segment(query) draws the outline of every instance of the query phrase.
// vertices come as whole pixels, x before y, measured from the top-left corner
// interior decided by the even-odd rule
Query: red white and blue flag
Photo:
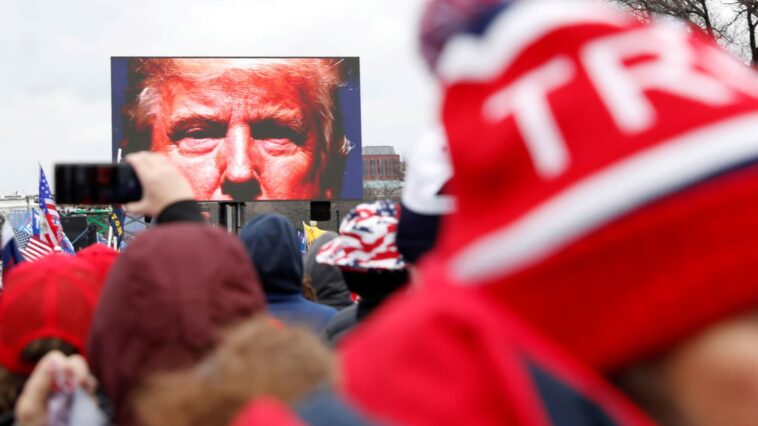
[[[2,269],[2,278],[4,279],[9,271],[17,264],[23,261],[23,259],[15,240],[15,235],[9,222],[0,218],[1,225],[0,226],[0,250],[2,257],[3,268]]]
[[[53,253],[53,247],[46,242],[42,240],[37,236],[31,236],[28,240],[25,247],[20,251],[23,255],[25,260],[32,262],[40,259],[48,255]]]
[[[62,251],[72,254],[76,252],[64,232],[60,221],[60,217],[46,178],[44,171],[40,165],[39,196],[39,201],[40,209],[44,212],[45,220],[47,227],[41,234],[41,240],[46,242],[54,247],[60,247]]]

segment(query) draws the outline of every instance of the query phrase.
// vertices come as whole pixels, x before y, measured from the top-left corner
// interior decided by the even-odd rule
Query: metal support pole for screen
[[[228,217],[227,213],[228,211],[227,207],[227,203],[223,202],[219,202],[218,205],[219,209],[218,214],[219,225],[223,227],[228,229],[227,223],[228,223],[227,217]]]
[[[246,204],[244,203],[237,203],[237,218],[235,234],[239,234],[240,229],[244,226],[245,222],[245,208]]]
[[[245,203],[237,202],[219,202],[219,225],[227,229],[228,232],[238,234],[241,227],[244,221],[244,213]]]

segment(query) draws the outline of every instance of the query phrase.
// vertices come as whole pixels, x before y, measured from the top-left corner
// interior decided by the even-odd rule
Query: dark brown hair
[[[611,382],[659,424],[669,426],[683,426],[687,424],[671,397],[671,392],[666,385],[661,369],[663,360],[648,360],[628,368],[611,376]]]
[[[0,413],[13,411],[16,402],[29,376],[12,373],[0,365]],[[58,338],[43,338],[32,341],[22,352],[20,356],[23,361],[35,364],[50,351],[57,350],[62,352],[66,355],[71,355],[79,352],[70,344]]]
[[[303,295],[306,299],[314,302],[318,302],[317,293],[312,284],[312,279],[310,275],[306,273],[303,277]]]

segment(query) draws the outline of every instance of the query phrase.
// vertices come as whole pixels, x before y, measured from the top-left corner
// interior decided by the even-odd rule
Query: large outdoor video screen
[[[204,201],[305,200],[357,200],[362,198],[361,131],[359,60],[355,57],[303,58],[180,57],[112,57],[111,62],[113,135],[112,146],[113,158],[142,150],[162,151],[186,175],[193,187],[197,199]]]

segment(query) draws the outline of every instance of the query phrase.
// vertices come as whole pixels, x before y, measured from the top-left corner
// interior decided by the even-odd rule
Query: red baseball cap
[[[25,348],[34,340],[46,338],[58,338],[70,344],[80,353],[86,356],[86,342],[94,310],[102,287],[104,274],[102,271],[110,265],[94,266],[88,261],[78,257],[61,254],[54,254],[34,262],[25,262],[19,265],[11,272],[4,286],[0,309],[0,364],[12,373],[27,374],[33,370],[34,364],[22,361],[21,355]]]
[[[76,256],[88,263],[97,270],[100,276],[100,281],[101,285],[104,285],[108,272],[118,256],[119,252],[105,245],[97,243],[99,244],[93,244],[77,252]]]

